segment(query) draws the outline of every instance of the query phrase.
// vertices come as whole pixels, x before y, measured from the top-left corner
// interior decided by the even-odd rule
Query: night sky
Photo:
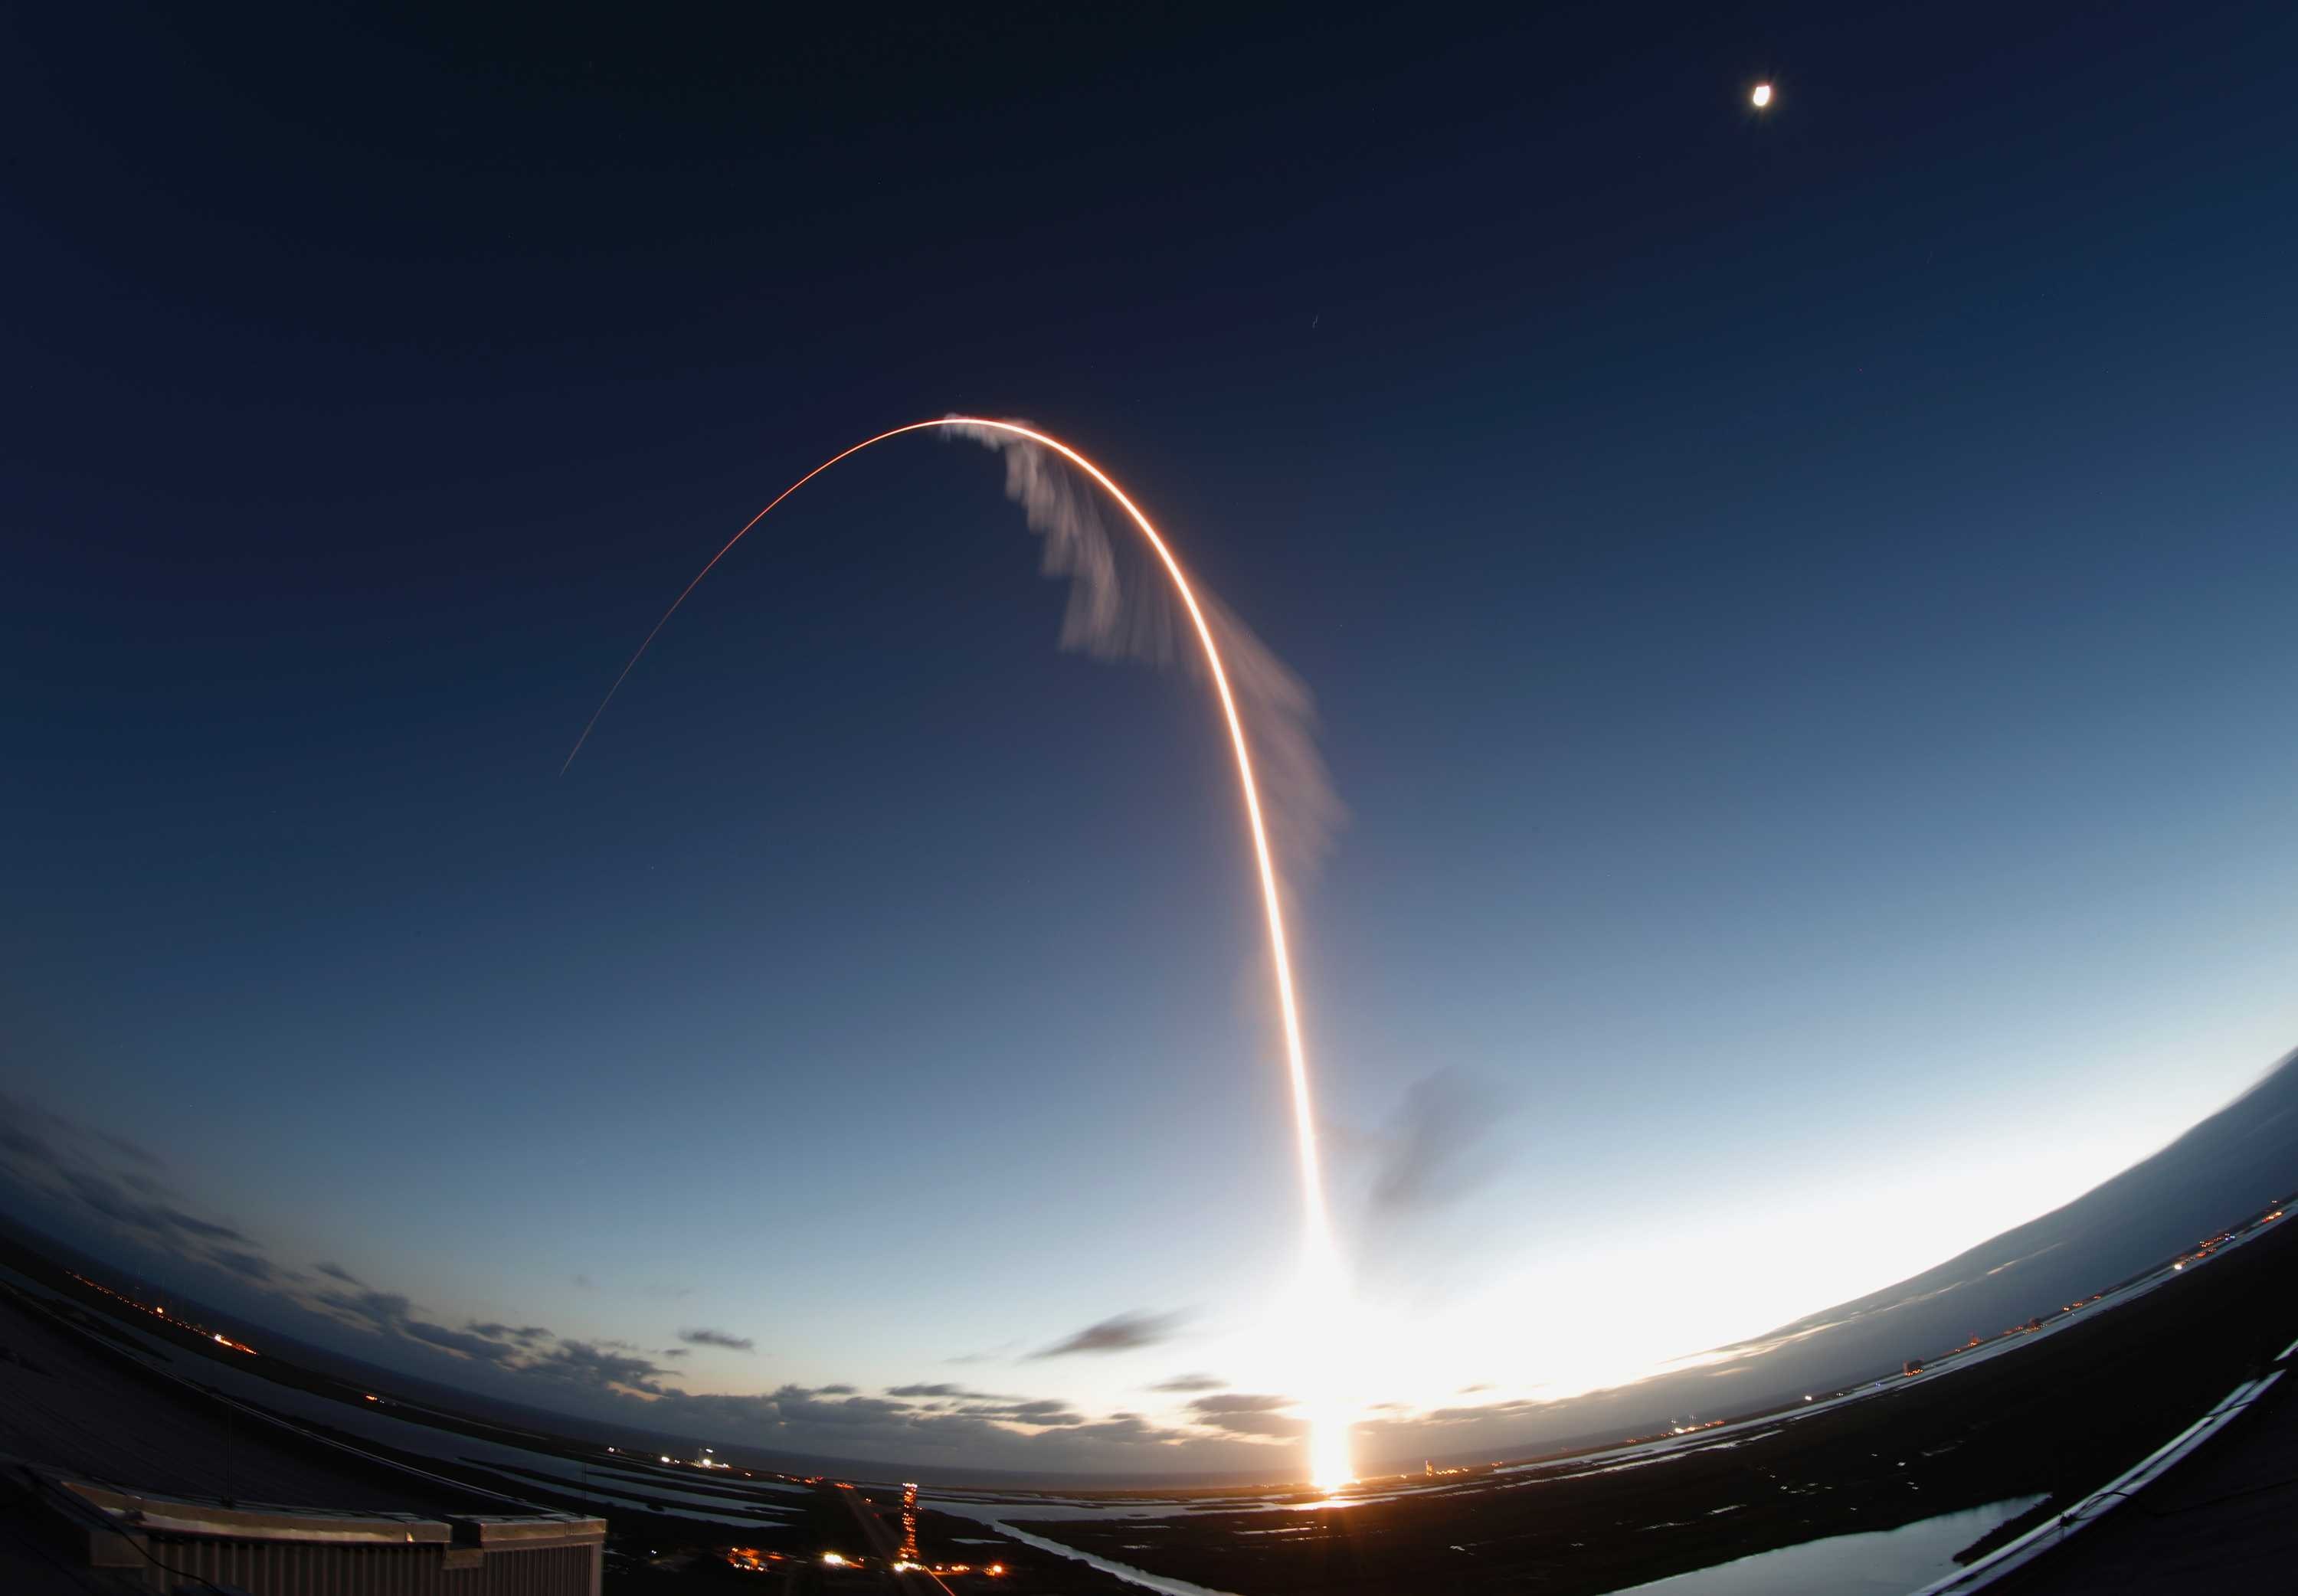
[[[1110,1470],[1245,1466],[1294,1432],[1272,1316],[1299,1235],[1284,1082],[1228,747],[1201,681],[1059,649],[1064,600],[986,452],[923,436],[848,462],[778,512],[682,610],[563,780],[558,765],[629,651],[701,562],[789,479],[870,432],[956,409],[1031,419],[1095,454],[1159,519],[1191,566],[1313,690],[1346,827],[1296,899],[1301,980],[1341,1223],[1381,1352],[1364,1377],[1395,1424],[1449,1404],[1584,1389],[1883,1286],[2079,1194],[2219,1105],[2298,1040],[2291,704],[2298,677],[2298,17],[2283,6],[1563,9],[1466,31],[1431,13],[950,9],[920,22],[630,10],[14,7],[0,21],[0,805],[11,846],[0,894],[0,1208],[138,1269],[376,1360],[583,1412],[692,1417],[817,1452]]]

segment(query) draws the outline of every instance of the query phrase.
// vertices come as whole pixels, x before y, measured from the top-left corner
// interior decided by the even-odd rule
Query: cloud
[[[513,1327],[499,1323],[473,1321],[467,1324],[466,1328],[497,1341],[517,1341],[525,1345],[550,1339],[552,1332],[540,1326]]]
[[[1184,1318],[1178,1314],[1155,1314],[1136,1311],[1103,1320],[1030,1355],[1038,1360],[1073,1355],[1121,1352],[1155,1344],[1170,1338]]]
[[[663,1395],[667,1393],[658,1381],[667,1371],[641,1357],[568,1339],[533,1354],[517,1366],[522,1371],[593,1389]]]
[[[314,1265],[318,1273],[355,1287],[364,1287],[365,1283],[355,1277],[339,1264],[330,1261],[323,1261]]]
[[[756,1350],[753,1338],[738,1336],[725,1331],[706,1327],[680,1329],[677,1338],[689,1344],[707,1346],[753,1353]]]
[[[406,1337],[479,1360],[512,1367],[517,1350],[508,1344],[466,1331],[458,1331],[431,1323],[409,1319],[397,1325],[398,1333]]]
[[[221,1251],[211,1255],[211,1261],[221,1267],[257,1283],[268,1284],[274,1279],[277,1272],[268,1261],[257,1254],[242,1251]]]
[[[366,1289],[352,1292],[322,1290],[310,1294],[305,1302],[314,1310],[345,1324],[378,1334],[393,1335],[413,1312],[411,1301],[404,1295]]]
[[[954,1410],[958,1416],[1033,1426],[1064,1426],[1082,1425],[1086,1418],[1065,1401],[1055,1398],[993,1403],[969,1404]]]
[[[1191,1373],[1177,1376],[1149,1387],[1152,1391],[1178,1393],[1217,1391],[1228,1388],[1228,1381],[1204,1373]]]
[[[831,1426],[842,1428],[872,1425],[889,1418],[907,1418],[913,1412],[905,1403],[856,1394],[841,1395],[836,1401],[823,1400],[833,1394],[827,1387],[816,1389],[786,1385],[770,1394],[778,1417],[784,1421]]]
[[[57,1173],[65,1190],[92,1211],[123,1228],[139,1233],[172,1249],[198,1254],[207,1242],[226,1243],[243,1247],[253,1245],[249,1237],[234,1228],[197,1218],[167,1203],[131,1195],[110,1177],[79,1168],[59,1168]]]
[[[996,1347],[983,1351],[953,1356],[944,1359],[944,1362],[954,1365],[968,1365],[1009,1360],[1017,1353],[1021,1344],[1019,1341],[1009,1341]]]
[[[1185,1432],[1156,1426],[1137,1413],[1120,1412],[1104,1420],[1082,1425],[1062,1432],[1063,1436],[1128,1445],[1179,1443],[1188,1439]]]
[[[668,1393],[660,1379],[667,1371],[624,1342],[562,1340],[545,1327],[471,1320],[461,1331],[419,1318],[410,1299],[400,1294],[362,1289],[355,1291],[326,1290],[296,1294],[303,1305],[352,1327],[420,1344],[459,1360],[482,1363],[508,1373],[527,1375],[598,1391],[657,1396]]]
[[[1482,1182],[1494,1167],[1492,1138],[1499,1129],[1516,1110],[1516,1103],[1494,1085],[1456,1067],[1446,1067],[1423,1078],[1409,1087],[1386,1137],[1387,1150],[1375,1174],[1370,1195],[1376,1212],[1394,1216],[1429,1211],[1459,1199]]]
[[[158,1156],[123,1137],[52,1112],[29,1098],[0,1090],[0,1179],[89,1220],[138,1245],[230,1273],[255,1284],[270,1284],[280,1271],[265,1254],[261,1245],[239,1228],[189,1212],[152,1170],[163,1167]]]
[[[1088,1416],[1059,1399],[993,1399],[953,1407],[946,1394],[924,1406],[899,1397],[833,1396],[845,1387],[787,1385],[756,1395],[668,1393],[650,1405],[645,1422],[654,1428],[674,1427],[720,1435],[746,1431],[760,1443],[856,1455],[856,1448],[891,1452],[913,1461],[937,1455],[979,1467],[986,1459],[1019,1467],[1094,1467],[1097,1459],[1106,1467],[1106,1449],[1196,1441],[1200,1446],[1220,1444],[1208,1437],[1158,1427],[1137,1413]]]
[[[981,1392],[952,1383],[912,1384],[886,1389],[886,1395],[900,1398],[959,1399],[971,1401],[1002,1402],[1023,1400],[1008,1394]]]
[[[1187,1406],[1196,1423],[1237,1435],[1291,1439],[1306,1434],[1306,1421],[1283,1415],[1281,1410],[1294,1406],[1294,1399],[1281,1395],[1229,1393],[1195,1398]]]
[[[1194,1412],[1208,1414],[1277,1410],[1294,1405],[1294,1398],[1275,1394],[1235,1393],[1225,1393],[1196,1398],[1186,1405]]]
[[[1495,1418],[1530,1411],[1542,1406],[1535,1399],[1519,1398],[1490,1404],[1440,1408],[1418,1415],[1416,1422],[1425,1425],[1453,1425],[1490,1420]]]

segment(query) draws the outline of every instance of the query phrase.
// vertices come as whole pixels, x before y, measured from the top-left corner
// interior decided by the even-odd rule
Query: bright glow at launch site
[[[1150,518],[1104,470],[1080,452],[1047,434],[1012,422],[963,415],[897,426],[836,453],[795,481],[756,514],[702,567],[662,615],[617,676],[561,766],[569,769],[611,700],[669,620],[712,569],[769,514],[808,482],[854,454],[903,434],[938,429],[1000,434],[1053,451],[1091,479],[1131,519],[1169,576],[1203,650],[1231,742],[1258,873],[1274,981],[1281,1016],[1294,1116],[1304,1233],[1296,1322],[1288,1328],[1300,1359],[1302,1404],[1308,1415],[1308,1474],[1312,1484],[1329,1491],[1354,1479],[1350,1442],[1352,1405],[1347,1394],[1351,1310],[1343,1265],[1326,1200],[1309,1076],[1278,881],[1246,729],[1212,628],[1182,566]]]

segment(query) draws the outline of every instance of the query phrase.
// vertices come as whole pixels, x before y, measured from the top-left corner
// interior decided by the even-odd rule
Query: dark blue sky
[[[326,1260],[436,1326],[506,1320],[657,1359],[697,1325],[754,1339],[632,1377],[713,1392],[893,1386],[987,1355],[992,1384],[1213,1440],[1151,1384],[1191,1369],[1263,1392],[1284,1373],[1254,1329],[1296,1225],[1257,921],[1218,726],[1192,681],[1057,652],[1062,601],[979,450],[907,439],[809,487],[697,595],[562,781],[558,763],[628,650],[703,558],[791,476],[870,431],[956,409],[1038,421],[1105,461],[1207,582],[1315,690],[1349,828],[1301,904],[1302,987],[1361,1287],[1425,1356],[1368,1394],[1431,1407],[1462,1383],[1551,1389],[1757,1329],[1905,1274],[2085,1188],[2224,1100],[2293,1041],[2290,684],[2296,678],[2298,23],[2278,7],[1564,10],[1467,30],[1426,14],[947,13],[867,28],[598,12],[16,10],[3,27],[1,626],[7,870],[1,1069],[17,1101],[153,1150],[172,1205],[240,1232],[277,1289],[336,1315],[371,1357],[407,1347],[389,1316],[319,1302]],[[1123,1312],[1175,1316],[1113,1358],[1022,1356]],[[1590,1231],[1679,1210],[1694,1190],[1702,1220],[1633,1266]],[[31,1165],[12,1171],[24,1212],[96,1237],[96,1209]],[[1629,1279],[1692,1285],[1707,1312],[1648,1347]],[[1817,1212],[1832,1227],[1794,1270],[1747,1265]]]

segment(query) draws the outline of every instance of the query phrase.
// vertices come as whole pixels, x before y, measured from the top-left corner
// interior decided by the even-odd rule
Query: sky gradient
[[[1286,1394],[1270,1320],[1298,1232],[1281,1061],[1225,742],[1201,682],[1058,649],[1063,600],[981,450],[918,438],[872,451],[794,499],[684,608],[563,781],[558,765],[626,654],[702,560],[789,479],[869,432],[955,409],[1031,419],[1103,460],[1203,578],[1312,690],[1347,825],[1296,909],[1299,974],[1341,1220],[1374,1328],[1365,1400],[1408,1406],[1580,1389],[1871,1291],[2079,1193],[2219,1106],[2298,1041],[2289,685],[2296,678],[2298,132],[2289,107],[2298,24],[2267,9],[1989,11],[1553,12],[1497,34],[1434,36],[1409,18],[1005,15],[844,35],[556,13],[547,28],[437,13],[10,16],[0,238],[19,312],[0,324],[6,872],[0,1087],[84,1169],[247,1244],[120,1216],[19,1162],[8,1206],[92,1246],[141,1240],[264,1263],[181,1282],[335,1311],[346,1347],[440,1372],[404,1325],[531,1327],[648,1364],[641,1385],[725,1395],[958,1384],[1178,1438],[973,1431],[979,1457],[1111,1469],[1229,1465],[1283,1410],[1188,1403]],[[849,1426],[854,1455],[900,1455],[874,1411]]]

